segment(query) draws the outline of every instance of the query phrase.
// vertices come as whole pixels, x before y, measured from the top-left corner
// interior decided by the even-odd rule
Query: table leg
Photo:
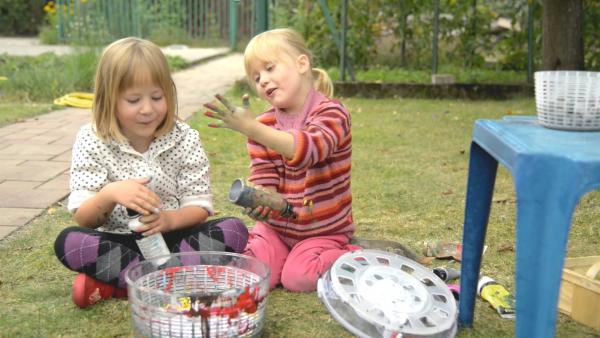
[[[576,169],[563,162],[537,160],[533,161],[521,161],[522,168],[516,167],[514,178],[517,198],[516,257],[516,337],[553,337],[556,325],[557,308],[561,277],[572,216],[581,194],[581,183]]]
[[[492,198],[498,163],[495,159],[476,143],[472,141],[470,155],[463,234],[463,246],[461,266],[461,293],[459,305],[459,325],[465,327],[472,327],[477,284],[481,264],[481,260],[491,205]]]

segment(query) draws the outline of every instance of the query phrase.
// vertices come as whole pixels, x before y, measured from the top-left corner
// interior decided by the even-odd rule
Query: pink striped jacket
[[[249,180],[255,184],[267,187],[275,187],[293,206],[298,215],[297,219],[273,218],[268,221],[269,226],[276,230],[287,244],[291,246],[304,238],[336,234],[346,234],[351,237],[355,229],[352,218],[351,171],[351,121],[348,111],[337,101],[328,98],[312,89],[302,112],[296,116],[288,116],[275,107],[258,116],[257,120],[268,126],[289,132],[294,136],[295,152],[292,160],[287,160],[277,153],[252,140],[248,141],[247,146],[251,161],[251,171]]]

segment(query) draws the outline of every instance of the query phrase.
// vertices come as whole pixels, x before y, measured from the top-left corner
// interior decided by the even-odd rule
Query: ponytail
[[[334,88],[333,83],[331,79],[326,71],[320,68],[312,68],[313,85],[315,89],[323,94],[327,97],[331,98],[334,94]]]

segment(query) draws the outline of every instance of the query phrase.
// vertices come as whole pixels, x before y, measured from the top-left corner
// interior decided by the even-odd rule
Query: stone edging
[[[335,95],[339,97],[345,97],[354,96],[368,98],[383,98],[406,97],[419,98],[442,99],[488,99],[501,100],[510,98],[516,96],[526,96],[533,97],[534,93],[534,87],[530,84],[508,84],[504,85],[498,84],[429,84],[387,83],[361,82],[334,82]]]

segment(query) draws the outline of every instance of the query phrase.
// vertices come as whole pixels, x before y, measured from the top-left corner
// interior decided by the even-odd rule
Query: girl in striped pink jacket
[[[260,206],[247,212],[251,217],[258,221],[252,230],[245,253],[254,256],[268,264],[272,270],[270,284],[272,288],[280,283],[287,289],[293,291],[314,291],[319,277],[343,254],[360,248],[349,243],[355,229],[352,217],[351,175],[351,126],[350,115],[341,103],[330,98],[333,93],[332,83],[325,71],[312,67],[312,55],[301,36],[291,29],[274,29],[255,36],[248,45],[244,54],[247,77],[253,83],[259,95],[270,103],[273,107],[254,119],[249,109],[248,96],[243,97],[243,108],[236,108],[221,97],[216,97],[224,104],[225,110],[208,103],[209,112],[204,114],[220,121],[209,126],[229,128],[248,136],[248,150],[251,160],[251,170],[248,181],[264,189],[278,192],[294,206],[297,218],[283,218],[268,207]]]

